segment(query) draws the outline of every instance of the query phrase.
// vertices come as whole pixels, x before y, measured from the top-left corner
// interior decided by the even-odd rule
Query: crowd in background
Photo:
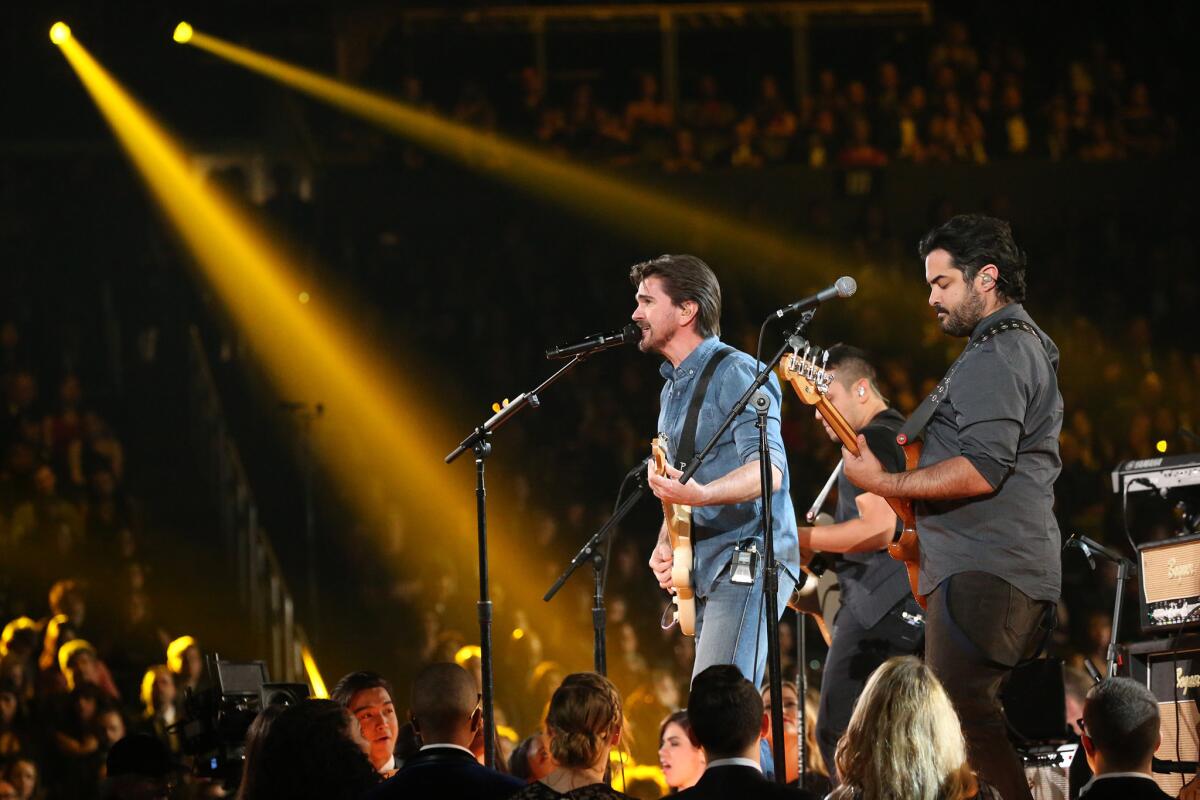
[[[678,102],[668,102],[658,74],[641,72],[623,94],[606,93],[596,82],[567,77],[554,81],[529,66],[506,92],[467,80],[456,95],[430,102],[419,75],[404,79],[400,96],[414,106],[436,109],[475,129],[506,131],[563,154],[617,164],[657,165],[667,172],[686,173],[721,167],[757,169],[785,162],[813,167],[874,168],[897,162],[920,164],[962,163],[977,164],[1025,158],[1098,162],[1150,158],[1174,152],[1181,138],[1176,114],[1099,39],[1063,65],[1049,61],[1063,53],[1030,55],[1018,43],[977,47],[966,24],[951,21],[932,45],[922,50],[914,44],[865,71],[827,67],[816,70],[811,92],[795,92],[791,75],[760,74],[750,91],[724,86],[712,72],[683,81]]]
[[[126,732],[144,729],[177,755],[179,744],[165,728],[178,718],[183,689],[199,680],[199,650],[173,634],[192,629],[193,617],[160,618],[154,578],[171,558],[170,544],[146,554],[141,507],[157,500],[130,496],[124,443],[107,420],[112,406],[93,401],[76,348],[29,347],[70,314],[38,316],[61,288],[35,301],[8,290],[0,300],[3,415],[0,419],[0,620],[7,622],[0,671],[0,775],[49,796],[84,797],[94,789],[107,750]],[[981,52],[966,29],[955,24],[912,72],[886,62],[864,79],[819,69],[814,93],[795,103],[780,77],[762,76],[756,98],[728,100],[715,78],[702,78],[671,110],[652,75],[641,78],[637,96],[603,107],[586,84],[548,86],[531,70],[510,99],[467,90],[447,111],[463,123],[505,130],[566,153],[687,173],[721,166],[759,168],[778,162],[869,168],[895,162],[978,164],[1012,158],[1103,160],[1171,157],[1181,136],[1168,109],[1100,45],[1049,81],[1017,50]],[[262,213],[318,255],[312,285],[349,281],[364,299],[359,320],[386,341],[427,355],[430,364],[470,343],[488,342],[486,357],[473,364],[476,411],[545,374],[540,350],[580,333],[580,297],[617,320],[633,309],[625,268],[647,254],[581,224],[546,225],[544,209],[496,200],[507,196],[457,177],[456,216],[434,201],[413,203],[404,214],[360,215],[345,199],[377,188],[368,176],[339,174],[304,199],[282,170]],[[1066,411],[1056,509],[1064,532],[1084,532],[1115,545],[1125,540],[1121,513],[1106,475],[1122,459],[1148,456],[1160,439],[1179,449],[1200,450],[1176,431],[1200,427],[1200,356],[1191,342],[1164,333],[1188,330],[1194,305],[1175,277],[1194,269],[1196,252],[1190,219],[1146,197],[1146,215],[1071,216],[1016,225],[1017,238],[1030,253],[1031,306],[1061,348]],[[524,527],[507,533],[525,545],[524,581],[548,587],[577,548],[610,514],[620,476],[644,456],[653,428],[660,377],[649,359],[613,357],[558,385],[533,421],[505,429],[492,474],[492,492],[512,505]],[[372,655],[406,687],[423,664],[456,661],[477,672],[473,561],[435,548],[409,518],[403,488],[379,486],[386,500],[377,519],[356,518],[348,503],[329,502],[321,511],[330,569],[362,586],[359,614],[394,626]],[[608,563],[608,669],[622,697],[631,765],[655,765],[669,714],[686,706],[693,642],[657,624],[664,603],[645,565],[656,520],[645,507],[617,537]],[[551,610],[517,606],[509,578],[496,579],[498,705],[502,754],[539,752],[546,703],[565,676],[591,664],[590,585],[565,594]],[[1068,659],[1067,709],[1083,707],[1082,658],[1102,663],[1115,578],[1103,564],[1094,576],[1070,556],[1053,653]],[[128,242],[96,257],[114,270],[126,342],[145,352],[172,321],[152,286],[188,282],[162,235],[144,232],[133,264],[122,264]],[[889,320],[877,329],[834,326],[838,336],[876,351],[885,395],[907,414],[950,361],[927,335],[933,323]],[[911,292],[923,292],[912,248],[921,231],[898,230],[886,209],[867,199],[853,223],[839,223],[819,200],[791,215],[808,234],[849,243],[868,276],[912,272]],[[795,477],[795,504],[806,509],[838,454],[805,410],[785,409],[784,429]],[[724,338],[749,352],[762,314],[782,299],[715,263],[725,290]],[[1149,507],[1134,519],[1136,538],[1166,537],[1181,524],[1171,509]],[[789,614],[781,628],[786,674],[796,674],[797,622]],[[48,239],[53,224],[28,217],[12,192],[3,212]],[[807,678],[818,683],[823,650],[809,626]],[[930,227],[958,211],[949,199],[928,214]],[[370,431],[338,431],[359,452]],[[216,340],[212,352],[236,361],[239,350]],[[407,98],[423,105],[420,80],[408,80]],[[993,212],[1008,217],[1012,202],[996,197]],[[1129,298],[1131,273],[1146,290]],[[106,404],[128,400],[109,387]],[[421,155],[429,171],[448,168]],[[379,481],[368,464],[362,480]]]

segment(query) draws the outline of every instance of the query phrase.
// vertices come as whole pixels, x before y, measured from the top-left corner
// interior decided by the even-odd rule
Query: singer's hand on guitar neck
[[[672,572],[674,563],[674,554],[664,527],[661,532],[657,544],[653,551],[648,563],[661,588],[669,590],[673,588]]]

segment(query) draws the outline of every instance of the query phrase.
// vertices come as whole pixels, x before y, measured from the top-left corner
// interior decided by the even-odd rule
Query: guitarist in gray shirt
[[[844,450],[845,474],[857,486],[880,496],[913,499],[920,546],[920,593],[927,601],[926,660],[944,684],[959,713],[974,769],[1008,800],[1026,800],[1031,797],[1020,763],[1008,739],[998,695],[1014,665],[1035,654],[1045,639],[1061,589],[1060,535],[1053,511],[1053,484],[1061,469],[1058,446],[1064,407],[1057,383],[1058,349],[1025,312],[1025,259],[1005,221],[980,215],[958,215],[926,235],[919,245],[932,305],[944,333],[968,339],[966,348],[936,390],[915,413],[903,432],[917,435],[923,427],[925,445],[917,470],[888,473],[860,436],[858,457]]]

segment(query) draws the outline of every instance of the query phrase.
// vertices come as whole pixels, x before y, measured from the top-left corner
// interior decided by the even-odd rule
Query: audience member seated
[[[523,786],[523,781],[478,764],[474,753],[469,748],[482,729],[481,697],[474,677],[462,667],[452,663],[435,663],[423,669],[415,679],[411,690],[410,713],[413,725],[423,744],[419,752],[407,760],[401,769],[372,794],[373,798],[396,798],[445,796],[500,800],[511,796]]]
[[[798,691],[795,683],[786,680],[782,683],[786,781],[788,785],[799,786],[799,753],[799,714]],[[833,789],[816,741],[816,704],[811,700],[805,704],[806,722],[806,740],[809,744],[806,750],[807,759],[804,788],[822,797]],[[773,752],[772,705],[769,685],[763,687],[761,694],[769,726],[763,741],[769,752]]]
[[[188,689],[195,692],[202,688],[205,681],[203,652],[193,637],[184,635],[174,640],[168,646],[166,656],[166,664],[174,677],[177,690],[177,704],[181,704],[186,698]]]
[[[696,738],[685,711],[677,711],[667,717],[660,726],[658,755],[660,765],[667,784],[673,792],[694,786],[706,768],[705,754]]]
[[[123,739],[112,747],[105,760],[106,779],[103,783],[102,796],[105,800],[137,800],[167,798],[170,794],[178,769],[173,763],[170,754],[160,741],[151,736],[140,734],[134,734]]]
[[[356,720],[363,738],[370,744],[369,758],[376,770],[385,778],[393,776],[397,770],[395,754],[400,725],[394,705],[393,691],[389,682],[376,673],[363,671],[351,673],[343,677],[332,690],[331,699],[346,708]]]
[[[19,800],[19,796],[14,786],[6,780],[0,778],[0,800]]]
[[[82,798],[94,797],[98,779],[104,760],[104,753],[101,748],[101,733],[99,725],[99,716],[104,707],[105,699],[103,693],[93,685],[85,683],[74,688],[67,697],[65,707],[53,733],[53,759],[48,762],[54,767],[47,772],[58,794],[64,797]]]
[[[32,758],[22,757],[11,762],[8,767],[6,775],[7,781],[15,788],[17,800],[33,800],[33,798],[41,796],[41,788],[39,784],[39,770],[37,764]]]
[[[282,797],[291,800],[356,800],[363,797],[378,783],[379,777],[367,756],[369,747],[349,713],[335,701],[310,699],[285,708],[269,726],[252,761],[246,761],[242,791],[243,800],[275,800]]]
[[[936,797],[940,800],[962,800],[969,798],[1000,800],[1000,794],[976,778],[967,761],[966,747],[959,720],[946,692],[931,670],[914,656],[890,658],[873,673],[855,705],[847,731],[837,746],[836,764],[841,785],[829,796],[829,800],[887,800],[898,797]],[[880,741],[889,743],[887,747],[879,747]]]
[[[1156,800],[1170,798],[1154,781],[1151,775],[1152,758],[1160,743],[1160,716],[1156,697],[1144,686],[1128,678],[1110,678],[1097,685],[1089,692],[1083,714],[1082,744],[1094,776],[1080,791],[1080,800]]]
[[[706,755],[707,767],[696,785],[679,793],[681,800],[712,800],[734,797],[744,800],[760,798],[816,798],[810,792],[769,781],[763,774],[759,759],[759,739],[769,734],[769,724],[760,694],[734,665],[713,665],[702,672],[693,679],[687,712],[694,732]]]
[[[19,689],[14,683],[0,678],[0,762],[19,756],[29,751],[31,742],[31,732],[28,726],[25,705],[20,696]]]
[[[86,684],[92,685],[101,691],[108,702],[116,702],[120,700],[119,694],[107,669],[99,659],[93,646],[87,640],[75,639],[59,647],[58,658],[61,672],[64,677],[68,690],[72,690],[81,685]]]
[[[554,800],[565,797],[574,800],[618,800],[629,797],[603,783],[611,749],[619,744],[622,731],[622,703],[615,686],[606,678],[595,673],[574,673],[567,676],[552,696],[545,721],[551,751],[556,767],[545,778],[530,784],[513,796],[513,800]]]
[[[250,781],[257,778],[257,771],[252,771],[252,766],[258,763],[263,744],[273,723],[288,706],[273,704],[262,709],[255,717],[248,727],[244,742],[244,754],[243,769],[237,796],[241,800],[249,796],[259,794],[258,790],[250,785]]]
[[[151,735],[163,742],[172,754],[178,755],[180,751],[180,742],[178,731],[172,728],[179,716],[179,708],[176,702],[177,692],[172,672],[164,665],[156,665],[149,668],[143,676],[140,695],[143,707],[139,728],[141,732]]]
[[[509,760],[509,774],[528,783],[536,782],[547,776],[555,767],[544,735],[540,730],[524,739],[514,750]]]

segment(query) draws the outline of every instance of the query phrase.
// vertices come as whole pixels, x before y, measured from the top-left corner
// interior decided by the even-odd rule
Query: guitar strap
[[[702,371],[695,385],[675,455],[677,469],[685,469],[687,464],[696,453],[696,434],[700,409],[705,398],[708,386],[717,367],[726,356],[733,352],[733,347],[724,346],[714,352]]]
[[[1025,321],[1014,319],[1005,319],[995,322],[990,326],[960,354],[932,393],[927,396],[901,428],[896,437],[896,443],[902,446],[920,437],[938,406],[947,394],[951,378],[967,354],[995,336],[1010,331],[1023,331],[1038,337],[1036,329]]]

